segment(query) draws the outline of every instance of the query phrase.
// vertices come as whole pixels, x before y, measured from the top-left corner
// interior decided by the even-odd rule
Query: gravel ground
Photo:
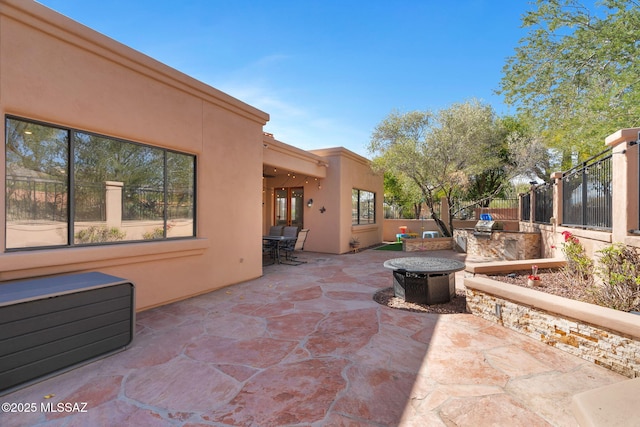
[[[541,286],[532,287],[527,284],[529,272],[518,272],[505,275],[493,275],[485,276],[495,280],[512,284],[571,299],[588,302],[589,296],[585,288],[577,285],[569,280],[561,270],[542,269],[537,272],[541,279]]]
[[[379,291],[374,295],[373,299],[380,304],[388,307],[407,311],[443,314],[464,313],[466,312],[466,297],[464,291],[458,289],[455,296],[449,303],[429,305],[412,303],[406,302],[394,296],[393,286]]]
[[[569,280],[561,270],[542,269],[538,271],[541,281],[541,286],[537,286],[533,287],[528,285],[528,272],[518,272],[505,275],[480,275],[499,281],[528,288],[571,299],[589,302],[589,296],[584,288],[576,285]],[[411,303],[406,302],[394,296],[393,288],[391,287],[379,291],[374,295],[373,299],[380,304],[392,308],[415,312],[419,312],[443,314],[463,313],[466,312],[466,297],[464,291],[457,290],[454,298],[448,303],[443,304],[427,305]]]

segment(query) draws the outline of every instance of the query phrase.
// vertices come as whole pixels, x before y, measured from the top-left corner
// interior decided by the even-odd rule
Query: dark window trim
[[[356,222],[352,221],[352,226],[358,226],[373,225],[377,223],[377,218],[375,206],[376,202],[376,198],[377,196],[375,192],[367,190],[357,188],[353,187],[352,190],[352,195],[354,190],[358,192],[357,201],[357,215]],[[361,200],[360,196],[361,192],[365,192],[373,194],[373,222],[369,222],[363,223],[360,222],[361,216],[360,208]]]
[[[68,133],[68,139],[67,162],[68,166],[67,181],[68,194],[67,199],[67,226],[68,240],[67,244],[57,245],[11,248],[7,248],[7,235],[6,231],[7,209],[5,202],[4,225],[5,229],[4,244],[5,253],[58,249],[88,247],[132,244],[182,240],[197,239],[197,178],[198,156],[194,154],[121,138],[63,125],[24,117],[11,114],[5,114],[3,125],[5,129],[4,139],[5,149],[7,140],[7,119],[25,122],[40,126],[52,127]],[[112,242],[105,242],[85,244],[74,244],[75,210],[74,198],[75,188],[74,184],[75,148],[75,132],[77,132],[101,138],[111,139],[118,142],[125,143],[162,150],[164,166],[164,200],[165,206],[163,216],[164,230],[162,239],[140,240],[131,240]],[[168,186],[167,161],[167,153],[179,154],[193,157],[193,236],[186,236],[166,237],[168,211],[166,207]],[[4,180],[5,194],[2,196],[6,198],[6,170]],[[3,160],[6,168],[6,152]]]

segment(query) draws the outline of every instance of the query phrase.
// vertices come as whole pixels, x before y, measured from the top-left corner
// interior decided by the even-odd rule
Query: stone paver
[[[278,265],[264,267],[264,277],[187,300],[138,314],[136,338],[128,350],[49,379],[0,398],[1,402],[36,403],[36,413],[0,413],[0,426],[365,426],[577,426],[569,405],[573,394],[625,380],[626,378],[507,329],[468,314],[437,315],[389,309],[374,302],[371,297],[378,290],[392,285],[391,272],[383,267],[384,260],[417,254],[367,250],[348,255],[302,254],[309,263],[298,266]],[[40,412],[42,403],[87,402],[86,413]],[[464,256],[448,250],[420,254],[462,260]],[[458,286],[462,286],[462,274],[457,274]]]

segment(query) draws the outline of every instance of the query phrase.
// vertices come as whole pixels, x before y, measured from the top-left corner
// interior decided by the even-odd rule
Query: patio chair
[[[297,238],[300,229],[296,226],[284,226],[282,235],[286,237],[295,237],[296,240],[292,240],[281,243],[280,250],[285,254],[285,261],[288,257],[288,253],[289,255],[294,249]]]
[[[300,229],[296,226],[285,226],[283,230],[282,235],[286,237],[297,237],[299,230]]]
[[[305,261],[300,261],[297,256],[294,256],[294,252],[304,250],[304,244],[310,229],[302,229],[297,235],[296,241],[289,244],[283,247],[284,252],[285,256],[285,263],[292,265],[299,265],[307,262]]]
[[[278,226],[271,226],[269,231],[269,235],[272,236],[279,236],[283,235],[283,232],[284,226],[280,225]]]
[[[272,241],[263,241],[263,265],[266,265],[275,263],[277,258],[276,254],[278,242]],[[284,226],[280,225],[275,226],[271,226],[269,230],[269,236],[282,236],[283,234]],[[271,262],[265,263],[264,260],[265,256],[270,259]]]

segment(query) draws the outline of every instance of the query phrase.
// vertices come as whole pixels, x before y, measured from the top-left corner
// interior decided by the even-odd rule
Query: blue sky
[[[346,0],[170,0],[39,0],[42,4],[89,27],[260,109],[270,114],[271,119],[264,129],[283,142],[305,149],[342,146],[370,158],[367,148],[372,131],[391,111],[436,110],[473,98],[489,103],[501,115],[511,113],[494,92],[498,88],[503,66],[525,33],[521,28],[521,17],[530,6],[526,0],[384,0],[352,1]]]

